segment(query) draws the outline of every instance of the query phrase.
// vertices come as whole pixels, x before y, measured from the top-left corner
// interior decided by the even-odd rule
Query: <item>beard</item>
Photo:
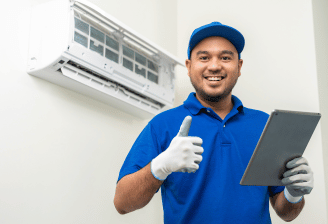
[[[196,93],[205,101],[212,102],[218,102],[227,97],[231,94],[232,90],[236,84],[238,79],[238,78],[233,81],[233,83],[230,83],[226,89],[224,89],[223,93],[212,94],[208,93],[200,86],[199,86],[197,82],[191,78],[192,76],[191,74],[190,79],[192,84],[195,89]]]

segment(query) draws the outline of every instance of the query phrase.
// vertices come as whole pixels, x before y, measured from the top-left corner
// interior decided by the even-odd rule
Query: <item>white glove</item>
[[[199,169],[199,164],[202,160],[202,154],[204,150],[201,146],[202,144],[202,139],[198,137],[189,137],[188,135],[192,119],[191,116],[187,116],[182,123],[179,132],[176,137],[174,137],[170,144],[168,148],[151,161],[151,171],[155,178],[161,180],[165,180],[167,176],[173,172],[182,172],[186,171],[190,172],[194,172]]]
[[[304,195],[306,194],[310,194],[313,188],[314,184],[313,172],[308,164],[308,162],[305,158],[301,157],[292,160],[287,163],[286,166],[289,170],[287,171],[283,174],[284,178],[282,179],[282,183],[286,186],[285,191],[285,196],[288,201],[294,203],[299,202]]]

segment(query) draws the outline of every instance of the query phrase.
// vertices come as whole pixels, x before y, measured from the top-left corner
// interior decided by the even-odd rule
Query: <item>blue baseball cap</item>
[[[231,42],[235,47],[238,53],[240,59],[240,53],[241,53],[243,49],[245,44],[245,40],[242,34],[237,30],[236,29],[218,22],[212,22],[212,23],[202,26],[194,30],[190,38],[188,48],[188,58],[190,61],[191,53],[191,52],[196,45],[204,39],[208,37],[215,36],[219,36],[225,38]]]

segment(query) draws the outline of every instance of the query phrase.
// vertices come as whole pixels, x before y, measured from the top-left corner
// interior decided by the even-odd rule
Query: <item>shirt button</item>
[[[210,113],[210,110],[207,110],[208,113]]]
[[[224,126],[222,127],[225,127],[225,123]]]

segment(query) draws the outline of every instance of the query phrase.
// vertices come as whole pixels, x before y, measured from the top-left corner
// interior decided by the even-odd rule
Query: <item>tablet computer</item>
[[[267,122],[255,149],[242,178],[240,182],[241,185],[270,186],[284,186],[281,182],[283,178],[283,173],[287,170],[286,163],[293,159],[302,156],[305,149],[321,117],[321,113],[315,113],[279,110],[273,110]]]

